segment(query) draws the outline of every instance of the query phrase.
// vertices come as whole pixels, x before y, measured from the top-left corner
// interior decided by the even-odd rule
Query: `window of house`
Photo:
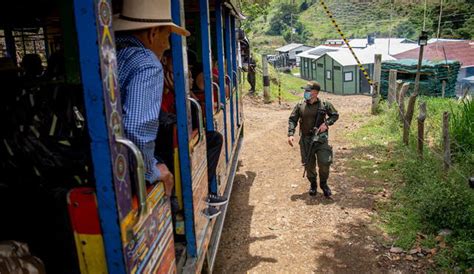
[[[304,61],[304,67],[307,68],[308,66],[308,62],[306,61]]]
[[[331,78],[331,70],[326,70],[326,79],[330,80]]]
[[[344,81],[346,82],[353,81],[353,73],[352,71],[350,72],[345,72],[344,75]]]
[[[312,63],[312,69],[316,69],[316,64],[314,63]]]
[[[341,67],[339,66],[334,66],[334,70],[341,70]]]
[[[323,64],[319,63],[316,65],[321,68],[323,67]]]

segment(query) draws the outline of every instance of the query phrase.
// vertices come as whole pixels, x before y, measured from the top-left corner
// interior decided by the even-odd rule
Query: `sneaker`
[[[317,189],[312,187],[311,187],[309,191],[309,195],[312,196],[316,196],[317,194]]]
[[[226,197],[220,196],[216,194],[209,194],[207,200],[207,204],[210,206],[218,206],[225,205],[228,201],[228,199]]]
[[[210,206],[211,207],[208,207],[203,210],[203,214],[209,219],[212,219],[220,215],[221,213],[222,212],[218,209],[214,207]]]

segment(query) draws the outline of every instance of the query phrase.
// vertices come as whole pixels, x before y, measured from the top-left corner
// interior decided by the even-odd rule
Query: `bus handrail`
[[[195,99],[191,97],[188,97],[188,100],[196,106],[198,110],[198,114],[199,128],[198,132],[199,134],[198,142],[201,142],[204,134],[204,129],[203,114],[202,109],[198,101]]]
[[[229,84],[233,84],[231,78],[228,74],[225,74],[225,78],[228,79]]]
[[[145,171],[143,155],[137,146],[131,141],[123,137],[117,136],[115,138],[116,142],[121,144],[130,149],[135,157],[137,166],[136,175],[137,179],[136,181],[136,185],[138,200],[138,212],[139,220],[138,222],[148,214],[146,199],[147,194],[146,190]]]
[[[218,108],[217,112],[219,112],[219,111],[224,109],[224,105],[221,101],[220,87],[219,86],[216,82],[212,82],[213,86],[217,89],[217,94],[218,98],[217,103],[218,101]]]
[[[238,83],[237,79],[237,75],[238,76],[236,71],[234,70],[232,71],[235,77],[235,82],[234,80],[235,84],[235,88],[236,87]]]

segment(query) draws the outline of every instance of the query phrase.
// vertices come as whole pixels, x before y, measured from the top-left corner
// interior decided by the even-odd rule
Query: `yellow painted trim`
[[[74,233],[74,235],[79,263],[81,274],[108,274],[106,263],[105,252],[103,244],[103,237],[99,234],[84,234]]]
[[[182,190],[180,173],[180,169],[179,152],[178,148],[175,148],[174,151],[173,155],[174,159],[174,167],[175,189],[175,193],[178,201],[179,209],[183,210],[184,206],[183,203]]]

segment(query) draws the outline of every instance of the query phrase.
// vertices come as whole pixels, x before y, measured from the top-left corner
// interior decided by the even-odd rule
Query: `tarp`
[[[420,94],[430,96],[442,96],[442,82],[446,80],[445,97],[454,97],[455,95],[456,83],[460,65],[458,61],[449,60],[437,61],[432,61],[424,60],[420,70],[421,74],[420,81]],[[381,93],[383,97],[387,96],[388,91],[389,71],[393,69],[397,70],[397,80],[401,80],[405,82],[411,83],[409,93],[413,91],[418,60],[414,59],[403,59],[399,60],[382,62],[381,85]]]

